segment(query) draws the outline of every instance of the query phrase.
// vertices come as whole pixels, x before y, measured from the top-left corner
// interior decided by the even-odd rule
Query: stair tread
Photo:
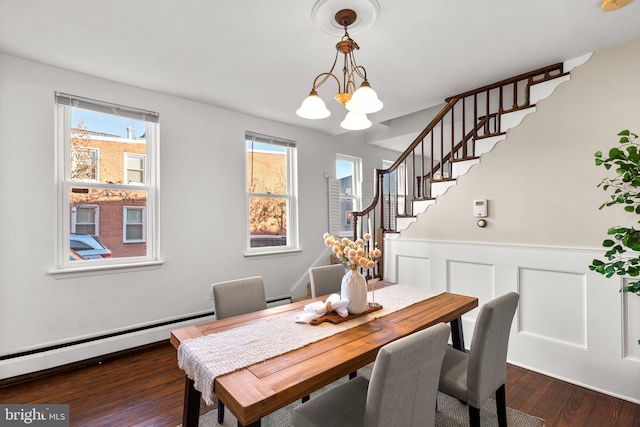
[[[538,81],[532,81],[530,85],[533,85],[555,80],[555,79],[569,75],[570,75],[570,72],[559,73],[558,75],[550,76],[550,78],[537,80]]]
[[[476,137],[474,140],[479,140],[488,138],[498,136],[506,135],[506,132],[495,132],[487,135],[484,135]]]
[[[453,158],[452,163],[461,162],[472,160],[476,160],[480,158],[479,156],[470,156],[468,157],[467,157],[459,159],[454,159]]]
[[[520,111],[525,110],[530,108],[535,107],[535,104],[529,104],[531,105],[526,105],[520,106],[506,110],[502,110],[501,114],[505,114]]]

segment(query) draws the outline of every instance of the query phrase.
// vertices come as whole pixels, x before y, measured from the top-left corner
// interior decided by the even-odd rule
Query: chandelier
[[[321,73],[315,78],[311,92],[296,112],[298,116],[308,119],[322,119],[328,117],[331,113],[327,108],[324,102],[319,96],[316,90],[331,78],[335,79],[338,85],[338,92],[334,97],[348,112],[345,118],[341,123],[341,127],[350,130],[359,130],[369,128],[372,124],[366,115],[380,111],[383,106],[376,93],[371,87],[367,79],[366,69],[356,63],[354,51],[359,49],[358,44],[348,35],[348,27],[356,21],[357,16],[356,12],[350,9],[343,9],[336,13],[335,18],[336,22],[344,28],[344,36],[336,45],[336,55],[331,69],[327,72]],[[333,74],[341,54],[343,58],[342,79]],[[356,90],[356,79],[363,80]]]

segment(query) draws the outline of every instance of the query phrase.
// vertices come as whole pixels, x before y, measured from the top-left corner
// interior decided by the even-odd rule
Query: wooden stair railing
[[[432,200],[432,183],[453,180],[453,163],[476,158],[476,141],[501,134],[501,121],[504,114],[530,108],[530,89],[532,85],[563,76],[563,63],[558,63],[447,98],[444,107],[391,166],[386,169],[376,169],[373,201],[360,212],[352,212],[354,240],[368,232],[372,234],[374,246],[382,249],[384,233],[397,233],[397,218],[414,217],[414,202]],[[374,276],[383,278],[383,262],[379,259]]]

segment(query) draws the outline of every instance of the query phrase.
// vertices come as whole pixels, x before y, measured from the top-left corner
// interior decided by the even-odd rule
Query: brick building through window
[[[145,184],[146,142],[144,136],[135,138],[129,133],[128,138],[102,132],[93,131],[79,127],[71,129],[71,179],[80,182],[71,189],[70,199],[70,229],[72,234],[88,234],[98,236],[101,243],[112,252],[112,257],[128,257],[145,256],[147,252],[145,228],[147,200],[146,191],[137,190],[136,185]],[[111,184],[126,184],[132,188],[122,189],[80,188],[83,181],[96,181]]]

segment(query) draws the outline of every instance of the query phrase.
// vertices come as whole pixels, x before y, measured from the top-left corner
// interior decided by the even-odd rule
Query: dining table
[[[246,314],[173,330],[169,341],[178,350],[179,362],[186,374],[183,414],[183,427],[194,427],[198,425],[201,397],[215,395],[236,418],[239,426],[259,426],[262,418],[299,399],[306,399],[313,392],[373,362],[381,347],[400,338],[442,322],[451,324],[451,345],[464,352],[464,341],[461,316],[477,307],[479,300],[475,297],[437,291],[420,301],[396,309],[388,314],[368,308],[364,316],[350,315],[344,322],[312,324],[297,323],[288,319],[303,313],[306,305],[327,299],[327,295],[295,302]],[[218,359],[228,354],[232,364],[252,350],[254,340],[245,341],[249,344],[220,344],[228,342],[213,339],[227,336],[233,340],[234,336],[250,334],[257,325],[260,332],[255,340],[267,341],[266,345],[291,342],[294,336],[315,333],[322,328],[330,333],[326,337],[307,343],[300,347],[265,356],[257,355],[245,367],[241,363],[233,367],[230,372],[211,377]],[[374,283],[373,299],[385,306],[390,305],[382,296],[394,294],[402,289],[418,288],[386,282]],[[196,358],[188,364],[180,359],[186,355],[197,356],[201,353],[208,357]],[[283,326],[271,328],[271,322],[285,319],[289,322]],[[198,384],[196,373],[210,379],[210,383]]]

